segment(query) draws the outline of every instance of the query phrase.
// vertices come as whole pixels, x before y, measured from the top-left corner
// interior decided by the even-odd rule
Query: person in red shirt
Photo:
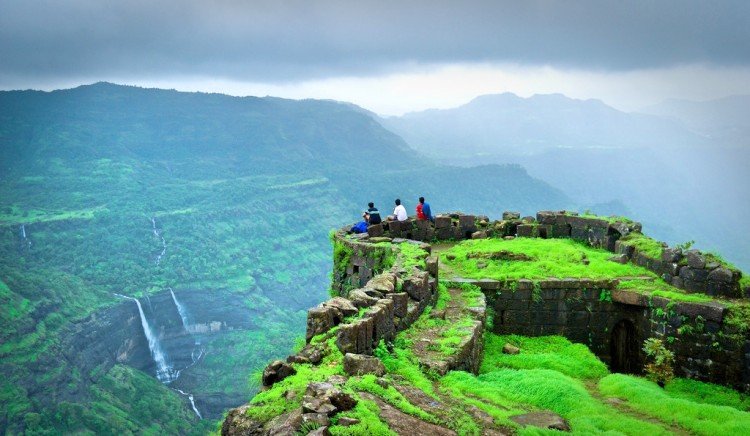
[[[429,204],[425,203],[424,197],[419,197],[419,203],[416,207],[417,219],[420,220],[428,220],[433,221]]]

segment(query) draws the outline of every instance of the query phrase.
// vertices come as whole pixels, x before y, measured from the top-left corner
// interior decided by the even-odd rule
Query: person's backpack
[[[363,233],[367,232],[367,224],[365,221],[361,221],[356,224],[351,228],[351,232],[356,233]]]

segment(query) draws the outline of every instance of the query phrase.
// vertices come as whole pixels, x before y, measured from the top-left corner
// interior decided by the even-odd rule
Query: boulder
[[[661,259],[663,262],[672,263],[677,263],[681,260],[683,256],[681,248],[665,248],[662,252]]]
[[[380,376],[384,375],[386,371],[384,365],[378,358],[370,356],[358,354],[347,353],[344,358],[344,371],[350,375],[354,375],[375,374],[376,376]]]
[[[611,261],[622,264],[627,264],[629,259],[628,258],[625,254],[618,254],[608,258],[609,261]]]
[[[373,305],[377,302],[379,298],[376,298],[369,295],[362,289],[356,289],[349,292],[349,298],[354,306],[359,307],[357,308],[369,307]]]
[[[483,231],[477,231],[472,233],[471,235],[471,239],[484,239],[488,238],[488,236],[487,231],[481,230]]]
[[[246,405],[241,407],[230,410],[225,418],[221,428],[221,436],[245,436],[260,435],[264,434],[262,423],[248,417],[246,413],[250,405]]]
[[[379,237],[383,236],[384,232],[383,226],[380,224],[374,224],[367,227],[367,233],[371,238],[375,237]]]
[[[360,420],[356,419],[357,418],[346,417],[342,417],[338,419],[338,425],[345,427],[347,427],[355,425],[360,423]]]
[[[516,355],[520,353],[520,349],[512,344],[506,343],[503,347],[502,352],[505,354]]]
[[[322,426],[308,433],[307,436],[330,436],[331,434],[327,426]]]
[[[553,412],[533,412],[525,414],[512,416],[509,419],[524,427],[531,426],[539,428],[568,432],[571,430],[569,425],[566,420],[559,415]]]
[[[502,219],[505,221],[512,220],[516,220],[520,219],[521,216],[519,212],[508,211],[504,211],[502,215]]]
[[[270,364],[263,370],[262,381],[263,386],[271,386],[275,383],[284,379],[292,375],[296,374],[296,370],[289,364],[280,360],[276,360]]]
[[[706,264],[706,260],[699,250],[689,250],[687,253],[687,262],[689,267],[696,269],[701,269],[705,268]]]
[[[358,311],[357,307],[349,300],[345,298],[341,297],[336,297],[323,303],[323,307],[329,307],[337,309],[343,316],[348,316],[357,315]]]
[[[438,276],[438,268],[439,270],[438,262],[438,258],[435,256],[430,256],[425,260],[426,268],[426,269],[431,276],[436,277]]]
[[[708,276],[708,280],[711,281],[727,283],[731,283],[734,281],[735,275],[729,268],[719,267],[714,269],[710,272]]]
[[[375,290],[384,293],[389,293],[394,292],[396,283],[396,276],[392,273],[388,272],[384,272],[374,277],[366,284],[366,288]]]
[[[401,293],[395,293],[389,294],[389,298],[393,300],[393,310],[394,316],[401,318],[405,317],[407,313],[408,303],[409,298],[407,293],[403,292]]]
[[[315,336],[319,334],[324,333],[331,329],[335,325],[336,317],[336,308],[319,306],[308,310],[307,319],[307,324],[306,339],[308,342]]]

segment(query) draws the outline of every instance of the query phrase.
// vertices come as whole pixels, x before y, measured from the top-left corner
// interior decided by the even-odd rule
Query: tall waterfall
[[[177,388],[174,388],[175,390],[183,395],[187,396],[191,404],[192,408],[194,412],[198,417],[200,419],[202,419],[202,416],[197,408],[195,404],[194,397],[192,394],[183,391]]]
[[[118,294],[114,294],[124,298],[132,300],[137,304],[143,330],[148,342],[151,355],[157,366],[157,371],[156,376],[159,381],[163,383],[168,383],[173,381],[179,376],[179,372],[175,372],[167,360],[167,356],[162,349],[158,338],[152,330],[147,320],[139,300],[135,298]]]
[[[21,232],[22,234],[22,238],[25,240],[27,238],[25,229],[25,225],[23,223],[20,227]]]
[[[171,286],[169,289],[173,300],[180,316],[182,321],[183,326],[186,332],[190,334],[194,337],[194,342],[195,346],[191,354],[191,358],[194,365],[202,356],[203,354],[203,349],[201,345],[200,339],[193,334],[193,329],[190,328],[190,317],[187,309],[184,305],[180,303],[175,294]]]

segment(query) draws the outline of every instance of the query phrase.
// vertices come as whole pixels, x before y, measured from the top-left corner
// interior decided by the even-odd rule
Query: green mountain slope
[[[0,92],[0,375],[0,430],[15,433],[23,430],[119,432],[204,432],[225,408],[245,402],[257,388],[248,376],[272,358],[287,354],[304,330],[304,310],[324,298],[330,269],[327,230],[356,219],[368,200],[373,200],[388,213],[394,197],[402,197],[411,213],[418,195],[426,195],[437,212],[443,204],[498,214],[505,208],[527,211],[570,206],[564,194],[529,176],[518,166],[486,166],[466,170],[436,165],[418,155],[364,112],[337,102],[249,98],[136,88],[103,83],[50,93],[30,91]],[[135,304],[113,294],[138,297],[149,321],[181,377],[167,386],[158,381]],[[183,328],[169,290],[191,311],[191,333]],[[199,424],[187,397],[170,387],[192,394],[204,420]],[[200,340],[200,357],[193,358]]]

